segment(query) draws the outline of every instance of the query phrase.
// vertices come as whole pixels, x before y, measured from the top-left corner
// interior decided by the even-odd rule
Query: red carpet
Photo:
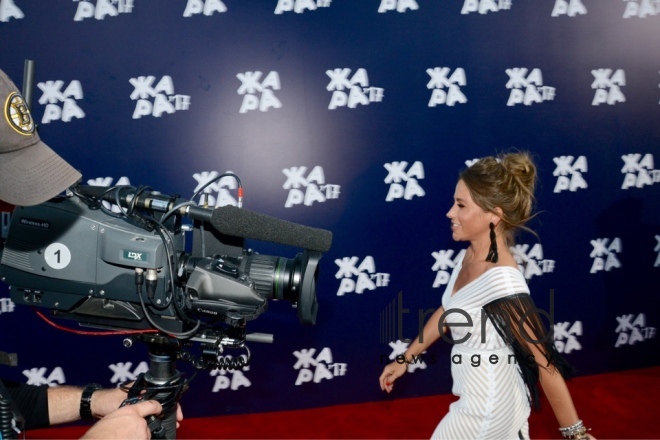
[[[185,419],[177,433],[178,439],[216,439],[223,438],[246,439],[377,439],[405,439],[428,438],[454,398],[451,394],[427,397],[385,400],[378,402],[330,407],[296,411]],[[658,401],[660,394],[660,367],[649,368],[574,378],[568,383],[580,416],[597,439],[649,439],[660,438],[660,418]],[[533,413],[530,422],[530,433],[533,438],[560,438],[555,419],[548,403],[544,402],[541,412]],[[82,435],[86,427],[75,426],[28,432],[27,439],[50,438],[76,438]]]

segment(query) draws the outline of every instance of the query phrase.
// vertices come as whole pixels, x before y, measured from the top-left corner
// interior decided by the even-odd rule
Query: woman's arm
[[[440,306],[431,316],[418,337],[411,342],[404,354],[405,362],[401,362],[396,360],[385,367],[379,379],[380,386],[383,391],[392,392],[394,381],[403,375],[407,370],[407,364],[413,357],[419,355],[441,337],[440,327],[440,319],[444,313],[444,308]],[[442,326],[442,332],[446,332],[446,326]]]
[[[560,427],[567,427],[575,424],[580,421],[568,388],[564,379],[557,369],[552,366],[548,367],[543,366],[546,364],[539,364],[539,381],[544,393],[550,404]]]
[[[440,319],[445,312],[443,307],[441,305],[431,316],[425,325],[421,333],[410,344],[404,355],[408,362],[414,356],[418,356],[426,350],[441,337],[440,326]],[[443,334],[446,330],[446,326],[442,326]]]
[[[585,429],[582,427],[582,422],[579,418],[568,387],[564,378],[558,369],[552,364],[550,356],[543,354],[539,348],[539,345],[533,342],[527,342],[528,346],[532,352],[539,369],[539,382],[548,400],[559,425],[561,431],[565,438],[582,439],[594,439],[591,435],[587,434]],[[527,329],[528,335],[532,335],[529,329]],[[577,436],[572,434],[578,432]]]

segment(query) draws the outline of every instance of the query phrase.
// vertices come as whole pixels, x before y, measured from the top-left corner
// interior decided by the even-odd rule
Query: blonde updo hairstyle
[[[524,225],[533,217],[532,211],[535,200],[534,193],[537,177],[536,167],[529,153],[525,152],[516,152],[482,158],[466,169],[460,174],[460,178],[466,185],[474,202],[486,212],[497,214],[501,219],[498,229],[503,233],[508,247],[514,243],[514,233],[520,228],[535,233]],[[501,215],[494,209],[498,207],[502,210]]]

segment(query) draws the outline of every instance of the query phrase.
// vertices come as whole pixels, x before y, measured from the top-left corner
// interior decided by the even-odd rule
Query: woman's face
[[[486,212],[474,202],[467,187],[463,181],[459,180],[456,186],[453,205],[446,215],[451,221],[452,238],[456,241],[476,241],[485,239],[489,239],[489,224],[492,220],[493,214]]]

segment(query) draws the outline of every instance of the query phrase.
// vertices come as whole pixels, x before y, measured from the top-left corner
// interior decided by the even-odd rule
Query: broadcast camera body
[[[331,233],[266,216],[231,206],[212,209],[204,208],[176,196],[164,196],[144,188],[124,187],[94,187],[80,185],[69,190],[67,195],[32,207],[17,207],[13,214],[0,264],[0,279],[9,285],[13,303],[47,308],[53,316],[74,320],[84,326],[124,331],[149,332],[148,340],[176,346],[177,355],[191,361],[198,368],[238,368],[249,361],[249,350],[242,363],[224,363],[221,356],[225,347],[245,348],[245,340],[270,342],[269,335],[250,335],[245,332],[246,321],[255,319],[267,310],[269,299],[285,299],[296,306],[302,324],[315,324],[317,315],[316,282],[321,254],[330,248]],[[257,254],[243,247],[245,237],[304,248],[294,259]],[[182,356],[179,349],[196,341],[201,344],[202,357]],[[186,235],[192,229],[193,251],[187,251]],[[119,213],[111,211],[103,202],[122,207]],[[223,253],[206,256],[208,247]],[[184,224],[182,218],[192,219],[192,223]]]

